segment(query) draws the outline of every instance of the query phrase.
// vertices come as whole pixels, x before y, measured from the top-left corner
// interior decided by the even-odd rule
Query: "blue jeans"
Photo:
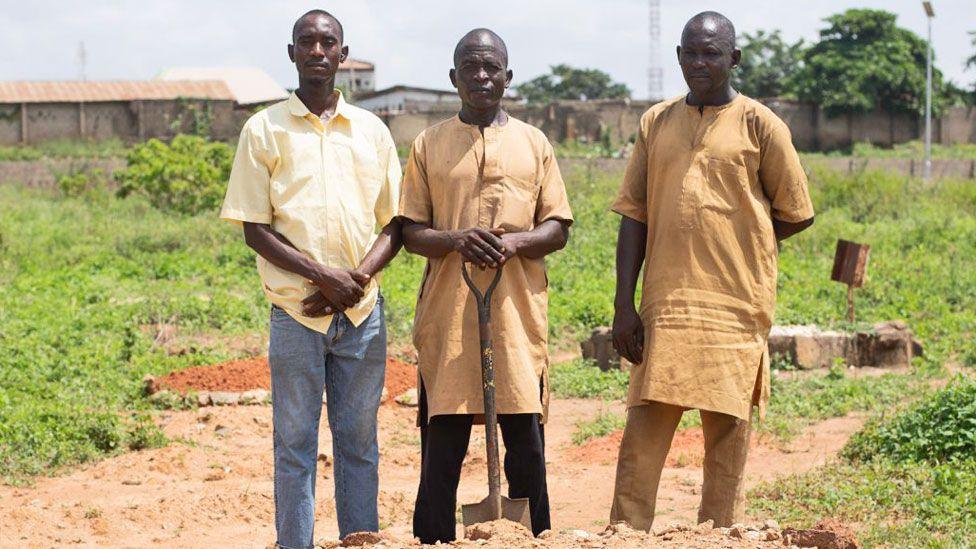
[[[383,389],[386,357],[386,329],[382,297],[370,315],[358,328],[343,314],[336,314],[326,334],[306,328],[278,307],[271,307],[269,358],[272,384],[275,518],[278,545],[287,548],[307,548],[313,546],[314,508],[319,423],[321,414],[323,387],[327,396],[327,412],[333,442],[335,497],[340,538],[357,531],[378,531],[377,501],[378,475],[377,413]]]

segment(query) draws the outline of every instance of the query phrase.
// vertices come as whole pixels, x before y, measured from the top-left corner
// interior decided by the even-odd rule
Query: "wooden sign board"
[[[865,279],[870,246],[843,240],[838,240],[831,277],[831,280],[844,283],[853,288],[863,286]]]

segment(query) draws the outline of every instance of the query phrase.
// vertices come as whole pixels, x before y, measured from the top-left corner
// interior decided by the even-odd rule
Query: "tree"
[[[733,73],[733,86],[745,95],[756,98],[775,97],[794,97],[793,81],[801,66],[805,47],[802,39],[792,44],[786,43],[781,37],[779,29],[769,33],[759,29],[755,34],[743,33],[742,57],[739,66]]]
[[[967,60],[965,65],[967,70],[971,68],[976,68],[976,31],[971,31],[968,33],[971,37],[971,43],[974,48],[974,52]]]
[[[802,67],[796,77],[796,90],[799,98],[819,104],[829,114],[868,112],[878,108],[891,112],[923,112],[925,104],[926,70],[926,42],[912,32],[895,26],[896,15],[882,10],[862,9],[851,9],[827,18],[828,27],[820,31],[820,40],[804,53]],[[943,90],[941,72],[933,68],[933,86],[935,90]],[[945,102],[940,93],[933,94],[933,106],[936,110]]]
[[[971,43],[974,49],[974,53],[966,60],[965,68],[968,72],[969,69],[976,69],[976,31],[970,31],[969,34],[971,37]],[[976,104],[976,81],[974,81],[972,87],[973,85],[972,93],[969,97],[969,104]]]
[[[546,103],[560,99],[602,99],[625,98],[630,97],[631,92],[625,84],[613,82],[610,76],[605,72],[594,69],[579,69],[563,64],[551,66],[551,74],[544,74],[517,86],[516,90],[531,103]]]

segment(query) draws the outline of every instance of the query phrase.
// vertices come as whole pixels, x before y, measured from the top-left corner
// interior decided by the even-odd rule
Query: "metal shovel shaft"
[[[503,518],[522,524],[527,529],[532,529],[528,498],[510,499],[501,495],[498,437],[493,360],[492,334],[490,312],[490,305],[492,294],[501,277],[501,266],[497,270],[493,280],[483,295],[475,285],[462,262],[462,276],[476,298],[478,312],[484,410],[486,433],[486,446],[489,487],[489,495],[477,504],[462,505],[462,518],[465,525],[469,526],[481,522],[498,520]]]
[[[462,262],[462,276],[476,298],[478,314],[482,380],[485,423],[489,490],[488,499],[491,505],[492,519],[496,520],[502,518],[501,490],[497,422],[497,414],[495,404],[495,387],[494,380],[492,334],[490,312],[490,301],[494,290],[500,280],[501,265],[497,270],[492,282],[483,294],[473,282]]]

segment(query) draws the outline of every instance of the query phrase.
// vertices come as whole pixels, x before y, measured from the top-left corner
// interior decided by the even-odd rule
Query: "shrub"
[[[217,208],[223,198],[233,159],[233,149],[225,143],[213,142],[201,137],[180,134],[176,136],[169,145],[155,138],[133,147],[127,155],[128,167],[117,172],[115,176],[120,185],[118,196],[123,197],[135,194],[145,196],[157,208],[191,215]]]
[[[98,169],[94,169],[90,171],[78,171],[59,175],[57,179],[57,183],[60,190],[63,195],[71,198],[91,196],[104,193],[107,186],[107,180],[102,170]]]
[[[976,381],[961,379],[910,409],[887,420],[876,420],[871,422],[851,439],[843,451],[843,456],[852,461],[867,461],[883,458],[901,462],[919,462],[944,463],[962,459],[969,459],[976,454]]]

